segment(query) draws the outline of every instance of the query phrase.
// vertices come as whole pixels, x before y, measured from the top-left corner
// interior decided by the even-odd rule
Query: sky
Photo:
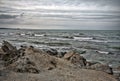
[[[19,28],[24,29],[22,28],[29,29],[71,29],[90,30],[120,30],[120,0],[0,0],[0,28]]]

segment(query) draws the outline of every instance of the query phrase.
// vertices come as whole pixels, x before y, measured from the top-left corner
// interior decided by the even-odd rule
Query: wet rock
[[[85,54],[87,52],[84,50],[73,50],[76,52],[80,54]]]
[[[96,64],[95,64],[89,67],[89,69],[91,69],[101,71],[105,72],[109,74],[113,74],[113,72],[112,68],[107,65],[102,64],[98,63]]]
[[[74,38],[73,36],[63,36],[63,38],[75,39]]]
[[[44,49],[44,51],[51,55],[56,56],[57,56],[58,52],[56,49],[49,48],[51,49]]]

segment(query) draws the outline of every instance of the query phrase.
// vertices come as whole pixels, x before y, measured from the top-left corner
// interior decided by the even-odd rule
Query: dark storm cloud
[[[18,16],[16,15],[9,15],[1,14],[0,17],[0,19],[9,19],[16,18]]]

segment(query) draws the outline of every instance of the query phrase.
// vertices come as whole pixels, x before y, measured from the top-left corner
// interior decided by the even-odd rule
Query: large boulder
[[[79,56],[81,55],[73,51],[66,53],[63,58],[71,62],[71,63],[80,67],[85,67],[87,62],[85,58],[83,56]]]

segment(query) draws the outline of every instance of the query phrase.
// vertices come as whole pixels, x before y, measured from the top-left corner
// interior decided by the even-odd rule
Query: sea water
[[[59,51],[63,51],[67,52],[71,50],[83,51],[87,51],[81,56],[84,56],[87,60],[92,61],[99,62],[103,63],[108,64],[114,67],[116,66],[120,66],[120,31],[114,30],[34,30],[24,29],[26,30],[20,29],[0,29],[0,46],[2,45],[2,41],[5,40],[11,42],[11,43],[19,48],[21,44],[22,45],[26,45],[28,46],[33,45],[34,47],[42,49],[51,48],[57,49]]]

